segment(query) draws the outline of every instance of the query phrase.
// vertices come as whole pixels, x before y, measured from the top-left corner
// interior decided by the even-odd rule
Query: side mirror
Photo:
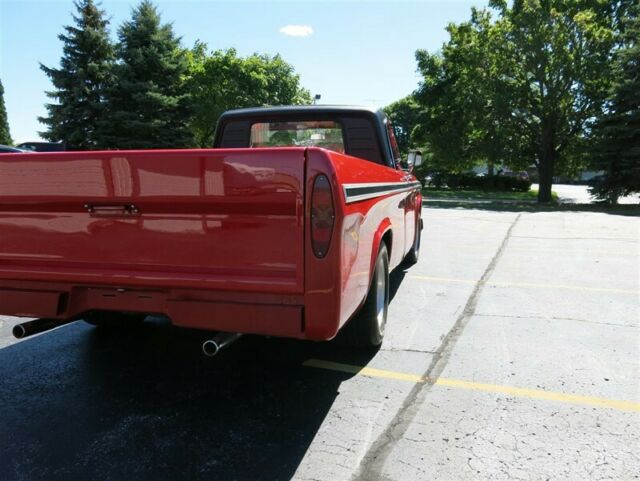
[[[419,167],[422,163],[422,153],[419,151],[411,151],[408,153],[407,162],[410,171],[413,167]]]

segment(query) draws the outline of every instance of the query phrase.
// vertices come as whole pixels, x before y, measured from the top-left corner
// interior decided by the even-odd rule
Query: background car
[[[65,151],[66,147],[64,143],[42,142],[24,142],[16,146],[17,148],[30,151],[43,152],[52,152]]]
[[[5,145],[0,145],[0,154],[5,153],[16,153],[27,152],[26,150],[9,146]]]

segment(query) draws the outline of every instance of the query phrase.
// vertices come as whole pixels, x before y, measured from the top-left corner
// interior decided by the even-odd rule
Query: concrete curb
[[[454,198],[450,198],[446,199],[423,199],[423,205],[438,203],[451,203],[488,204],[498,204],[502,203],[507,204],[535,204],[538,202],[534,200],[526,200],[504,199],[476,199]]]

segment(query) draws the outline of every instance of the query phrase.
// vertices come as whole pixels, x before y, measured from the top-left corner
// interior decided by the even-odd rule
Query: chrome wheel
[[[381,243],[372,275],[370,287],[362,307],[343,329],[339,335],[340,342],[356,347],[363,347],[370,348],[379,346],[382,342],[387,319],[389,294],[388,267],[388,255],[386,245]]]
[[[386,320],[386,296],[387,292],[386,283],[386,279],[384,262],[380,258],[376,271],[376,317],[380,333],[384,331]]]

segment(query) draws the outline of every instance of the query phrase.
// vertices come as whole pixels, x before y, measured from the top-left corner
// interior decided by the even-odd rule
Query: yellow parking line
[[[519,388],[515,387],[473,382],[444,378],[440,378],[434,383],[437,385],[455,388],[511,395],[517,397],[522,397],[534,399],[539,399],[574,404],[579,404],[597,407],[601,407],[629,411],[640,412],[640,403],[629,401],[613,400],[589,396],[585,396],[534,389]]]
[[[563,256],[574,255],[578,254],[589,255],[617,256],[630,257],[640,257],[640,251],[633,252],[613,251],[590,250],[586,249],[566,249],[562,251]],[[523,252],[531,254],[531,252],[546,252],[559,253],[558,249],[533,246],[529,247],[521,247],[509,246],[506,253],[517,252]],[[487,247],[472,245],[467,245],[458,248],[465,251],[472,251],[487,252]],[[425,252],[435,247],[426,245],[423,248]]]
[[[508,386],[474,382],[440,377],[433,383],[438,386],[499,394],[505,394],[510,396],[559,402],[563,403],[576,404],[627,411],[640,412],[640,403],[630,401],[612,400],[598,397],[586,396],[534,389],[530,389]],[[426,379],[418,375],[339,363],[315,359],[311,359],[304,362],[302,366],[318,368],[361,375],[371,377],[392,379],[420,383],[425,382]]]
[[[539,288],[564,289],[586,291],[613,292],[617,293],[640,294],[640,290],[628,289],[610,288],[600,287],[580,286],[566,285],[546,284],[524,283],[493,282],[488,282],[487,285],[493,285],[498,287],[502,286],[507,287],[524,287]]]
[[[624,252],[604,251],[581,249],[566,249],[562,251],[564,256],[577,254],[594,255],[615,256],[632,257],[636,257],[640,256],[640,252]],[[535,247],[516,247],[510,246],[507,251],[521,251],[531,253],[532,251],[541,252],[553,252],[557,253],[558,249]],[[483,250],[486,248],[478,248],[478,250]]]
[[[549,284],[526,283],[510,282],[488,281],[484,285],[497,287],[518,288],[522,287],[546,289],[563,289],[583,291],[609,292],[631,294],[640,294],[640,290],[599,287],[581,286]],[[474,284],[478,281],[473,280],[423,276],[409,275],[408,278],[436,282],[455,283]]]
[[[384,370],[360,366],[351,365],[316,359],[311,359],[303,362],[303,366],[320,368],[324,369],[363,375],[367,376],[400,380],[418,383],[424,382],[424,378],[421,376],[410,374]]]

